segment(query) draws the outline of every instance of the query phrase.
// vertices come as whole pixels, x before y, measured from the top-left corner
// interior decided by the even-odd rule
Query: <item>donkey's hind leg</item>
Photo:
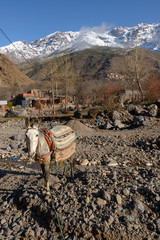
[[[73,178],[73,164],[74,163],[70,162],[71,174],[71,178]]]
[[[66,164],[63,164],[63,173],[62,174],[64,178],[66,171]]]
[[[71,178],[75,177],[74,176],[74,169],[76,165],[76,153],[75,153],[71,156],[70,160],[71,174]]]
[[[71,173],[71,178],[75,177],[74,176],[74,170],[73,172],[75,165],[75,154],[73,154],[70,159],[70,163]]]

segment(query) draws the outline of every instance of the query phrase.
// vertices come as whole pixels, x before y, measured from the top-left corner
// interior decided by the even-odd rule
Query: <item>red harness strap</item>
[[[50,152],[47,153],[43,155],[41,155],[41,158],[43,158],[44,162],[48,162],[49,161],[47,157],[47,156],[51,155],[53,151],[52,152],[53,142],[52,144],[49,138],[50,133],[51,135],[51,131],[47,132],[47,129],[43,128],[42,131],[44,135],[46,141],[47,141],[50,151]]]
[[[47,142],[50,150],[52,150],[53,143],[51,143],[49,136],[49,135],[53,133],[51,131],[47,131],[47,129],[45,128],[43,128],[42,131]]]
[[[41,155],[42,158],[48,155],[52,154],[52,151],[49,152],[43,155]]]
[[[48,144],[50,151],[51,149],[51,147],[52,145],[49,138],[45,133],[44,136]],[[49,134],[49,133],[48,132],[48,134]]]

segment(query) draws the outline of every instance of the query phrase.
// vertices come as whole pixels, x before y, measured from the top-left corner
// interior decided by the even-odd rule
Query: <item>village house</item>
[[[124,76],[116,73],[111,73],[113,72],[107,74],[107,79],[109,80],[113,79],[114,80],[124,80]]]
[[[33,89],[25,93],[19,94],[12,99],[13,104],[16,105],[20,105],[24,108],[28,107],[30,108],[34,107],[38,109],[44,108],[48,108],[53,107],[53,101],[52,92],[43,92],[38,89]],[[65,104],[65,97],[61,96],[57,97],[55,97],[54,102],[56,104]]]

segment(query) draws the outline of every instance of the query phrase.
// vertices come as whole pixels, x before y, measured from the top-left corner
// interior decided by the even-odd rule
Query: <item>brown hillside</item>
[[[0,55],[0,87],[2,88],[6,88],[23,87],[28,86],[35,83],[34,82],[34,81],[29,78],[16,67],[13,62],[10,61],[5,55],[1,54]]]
[[[124,59],[127,52],[132,52],[132,50],[128,51],[123,49],[98,47],[98,48],[88,49],[52,59],[39,63],[33,61],[33,66],[27,64],[29,63],[22,64],[18,66],[21,70],[23,72],[32,79],[37,82],[45,83],[45,85],[49,85],[53,78],[53,81],[58,78],[61,79],[71,78],[77,81],[81,80],[85,81],[92,80],[105,80],[110,72],[124,74],[124,70],[122,73],[123,67],[126,63]],[[138,49],[138,56],[142,56],[141,59],[144,63],[143,59],[149,63],[152,72],[160,72],[160,54],[148,50],[142,49]]]
[[[73,53],[58,57],[52,59],[52,55],[50,60],[39,63],[37,62],[33,63],[33,67],[27,63],[20,64],[18,67],[28,76],[35,81],[42,84],[45,82],[45,87],[51,87],[51,81],[56,79],[59,81],[63,81],[64,79],[68,79],[75,82],[93,80],[100,80],[105,79],[110,71],[110,62],[113,57],[120,55],[119,50],[120,49],[102,48],[92,48],[94,49],[89,49]],[[120,50],[123,52],[125,50]]]

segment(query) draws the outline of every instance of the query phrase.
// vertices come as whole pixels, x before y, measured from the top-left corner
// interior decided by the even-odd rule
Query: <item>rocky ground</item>
[[[86,121],[73,120],[68,122],[63,122],[63,124],[67,124],[73,128],[77,135],[77,165],[75,169],[74,179],[70,179],[69,168],[65,176],[62,175],[63,167],[54,167],[51,176],[51,196],[47,201],[42,193],[43,181],[40,169],[37,163],[31,165],[27,165],[26,155],[25,134],[26,128],[23,120],[5,122],[0,124],[0,157],[1,155],[0,167],[0,239],[37,239],[41,240],[52,239],[96,240],[107,239],[142,240],[160,239],[160,159],[159,150],[160,144],[159,135],[160,119],[157,117],[153,117],[149,119],[146,125],[133,128],[113,129],[100,129],[95,127]],[[43,122],[41,126],[50,128],[57,123],[47,122]]]

